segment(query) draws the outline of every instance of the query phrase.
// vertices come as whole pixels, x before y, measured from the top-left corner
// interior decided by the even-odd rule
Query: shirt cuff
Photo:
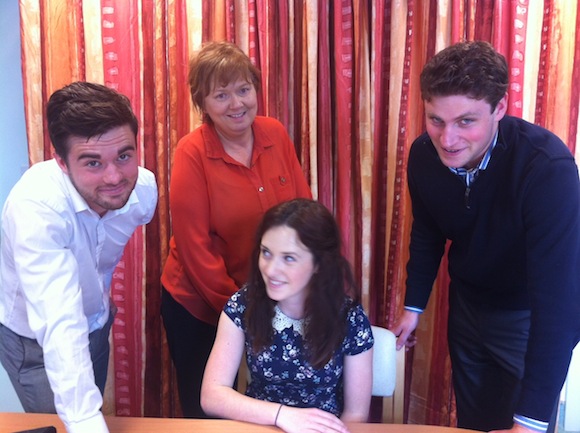
[[[514,422],[527,428],[537,432],[544,433],[547,431],[548,426],[548,422],[541,421],[526,417],[521,415],[515,414],[513,418]]]
[[[411,306],[405,306],[404,309],[408,311],[419,313],[419,314],[423,313],[424,310],[420,308]]]
[[[104,417],[100,411],[98,414],[90,418],[77,422],[65,423],[67,433],[85,433],[89,432],[94,433],[110,433],[104,419]]]

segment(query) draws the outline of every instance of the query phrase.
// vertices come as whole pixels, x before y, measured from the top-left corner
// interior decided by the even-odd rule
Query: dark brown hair
[[[427,62],[421,74],[420,79],[421,92],[423,100],[430,101],[432,97],[442,96],[463,95],[479,100],[483,99],[490,104],[492,113],[500,100],[505,96],[508,86],[508,69],[506,59],[487,42],[481,41],[460,42],[442,50]]]
[[[204,100],[216,86],[225,86],[239,79],[245,80],[254,86],[257,92],[260,87],[260,71],[254,66],[249,58],[237,45],[224,41],[219,42],[209,42],[190,60],[188,80],[193,106],[202,112],[204,111]],[[204,121],[210,120],[208,116],[204,116]]]
[[[277,205],[266,212],[257,233],[252,259],[252,264],[248,289],[248,304],[245,316],[249,339],[254,350],[260,350],[271,343],[273,336],[272,320],[274,316],[275,302],[268,297],[263,279],[258,265],[263,234],[274,227],[285,226],[295,230],[300,241],[313,255],[317,271],[313,274],[309,283],[310,289],[305,302],[305,330],[304,339],[309,361],[315,368],[320,368],[326,364],[343,341],[347,331],[346,317],[349,308],[353,305],[346,302],[347,296],[358,303],[358,291],[355,286],[351,266],[341,252],[341,238],[338,226],[333,216],[325,206],[317,201],[306,199],[295,199]]]
[[[54,92],[49,99],[46,108],[48,132],[56,153],[66,161],[70,149],[68,144],[69,138],[73,136],[90,138],[98,136],[120,126],[129,125],[136,137],[138,130],[138,123],[127,97],[112,89],[100,84],[79,81],[70,84]]]

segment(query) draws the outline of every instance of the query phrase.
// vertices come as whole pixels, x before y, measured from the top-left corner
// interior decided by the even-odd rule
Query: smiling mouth
[[[245,112],[241,112],[243,113],[232,114],[228,116],[235,119],[243,117],[245,114]]]
[[[458,153],[463,149],[443,149],[444,152],[450,154],[454,154]]]
[[[269,279],[268,282],[269,286],[274,288],[278,288],[280,287],[284,284],[282,281],[274,280]]]
[[[102,193],[113,196],[119,195],[124,193],[126,189],[126,187],[125,183],[122,183],[122,184],[112,187],[101,188],[100,191]]]

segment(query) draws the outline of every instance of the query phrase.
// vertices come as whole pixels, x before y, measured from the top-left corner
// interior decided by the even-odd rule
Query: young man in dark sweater
[[[486,42],[464,42],[446,48],[428,62],[421,75],[421,90],[425,108],[427,132],[416,139],[411,148],[408,164],[408,181],[414,216],[411,236],[404,312],[393,329],[398,337],[398,348],[415,344],[413,332],[427,303],[446,243],[450,240],[449,259],[450,286],[448,335],[459,427],[485,431],[524,432],[544,432],[553,427],[554,411],[569,365],[572,351],[580,337],[580,188],[576,163],[566,145],[551,132],[518,118],[507,116],[508,69],[505,58]]]

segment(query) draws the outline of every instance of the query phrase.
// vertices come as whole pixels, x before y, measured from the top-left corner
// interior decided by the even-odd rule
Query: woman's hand
[[[334,415],[328,412],[319,409],[311,408],[298,408],[287,406],[282,406],[278,414],[276,425],[287,433],[330,432],[345,433],[349,433],[348,429],[342,421]]]

